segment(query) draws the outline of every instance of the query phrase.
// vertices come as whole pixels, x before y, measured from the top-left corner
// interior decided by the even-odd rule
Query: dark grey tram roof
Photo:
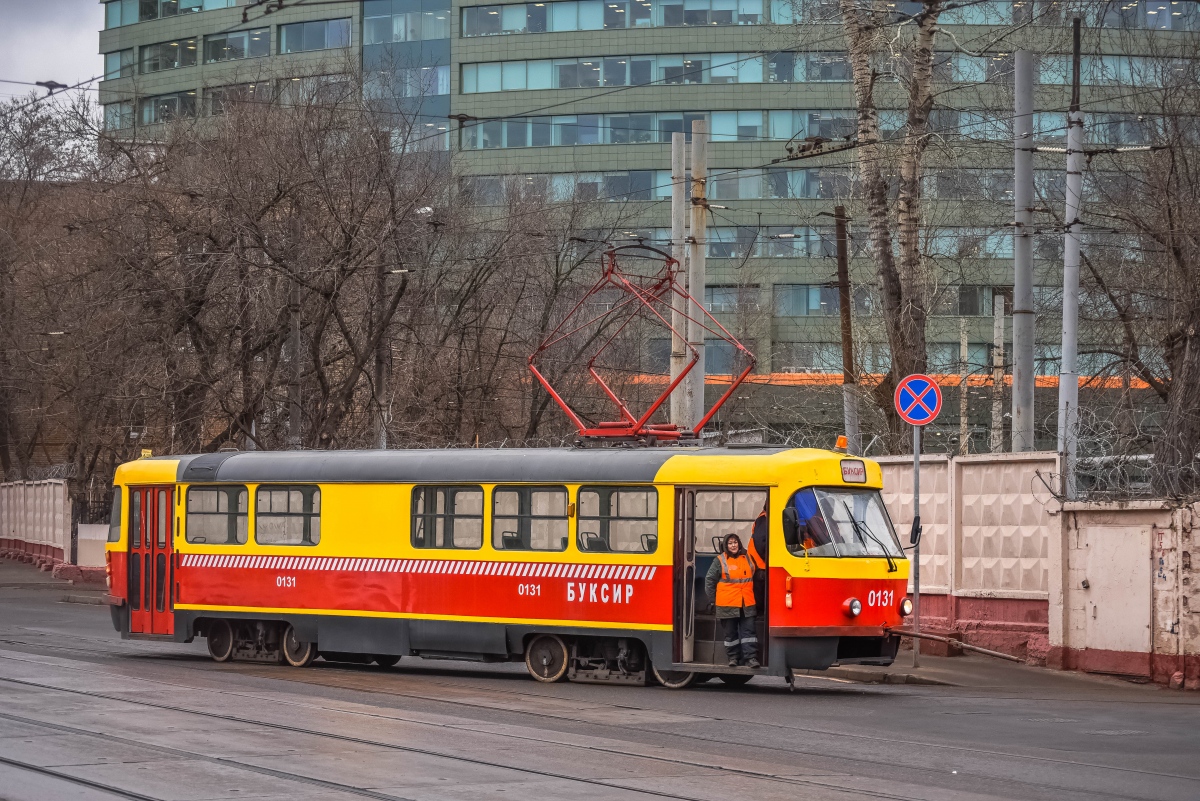
[[[479,483],[512,482],[532,483],[591,482],[650,482],[667,460],[676,455],[720,455],[724,454],[767,455],[786,450],[782,448],[656,448],[626,449],[448,449],[333,451],[228,452],[172,457],[179,459],[178,482],[394,482]]]

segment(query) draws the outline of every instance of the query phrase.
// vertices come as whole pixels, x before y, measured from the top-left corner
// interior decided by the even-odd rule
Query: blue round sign
[[[932,422],[940,411],[942,403],[942,395],[936,382],[927,375],[913,374],[902,379],[896,389],[894,396],[895,407],[902,420],[916,426],[923,426]]]

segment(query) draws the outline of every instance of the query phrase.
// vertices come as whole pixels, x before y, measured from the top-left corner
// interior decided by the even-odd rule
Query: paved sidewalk
[[[1168,690],[1159,685],[1123,679],[1119,677],[1055,670],[1017,663],[981,655],[967,655],[954,657],[920,656],[920,667],[912,667],[912,650],[901,651],[893,665],[884,667],[850,665],[834,667],[824,671],[797,671],[797,678],[832,679],[869,684],[931,685],[1019,692],[1042,691],[1095,691],[1104,686],[1115,692],[1162,692],[1170,697],[1187,696],[1192,700],[1198,700],[1194,694]]]

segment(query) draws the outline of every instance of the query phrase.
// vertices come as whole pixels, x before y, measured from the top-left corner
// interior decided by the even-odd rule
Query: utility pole
[[[692,122],[692,160],[691,233],[689,241],[689,292],[694,299],[695,306],[691,311],[688,327],[688,341],[700,355],[698,363],[686,380],[690,417],[687,427],[692,430],[703,415],[705,408],[704,396],[706,367],[704,349],[704,329],[701,324],[706,283],[706,252],[707,242],[706,231],[708,210],[706,195],[707,167],[707,124],[702,119]]]
[[[301,287],[297,276],[300,268],[300,221],[298,216],[293,215],[292,220],[293,270],[297,273],[292,278],[289,296],[289,311],[290,333],[288,345],[291,373],[288,389],[289,412],[288,417],[288,449],[300,449],[302,441],[301,381],[301,326],[300,322],[301,300]]]
[[[671,138],[671,253],[678,263],[682,287],[687,290],[689,285],[685,242],[686,232],[688,188],[686,184],[686,135],[682,132],[674,132]],[[670,379],[673,383],[687,364],[687,338],[688,331],[686,301],[673,294],[671,321],[672,329],[670,363]],[[689,394],[686,386],[679,386],[670,396],[670,422],[681,429],[690,430],[696,417],[688,407]]]
[[[857,386],[857,374],[854,361],[848,255],[847,217],[844,206],[838,205],[834,209],[837,255],[837,263],[843,368],[843,382],[842,386],[845,434],[847,439],[847,454],[862,455],[858,409]]]
[[[1076,467],[1079,417],[1078,412],[1078,307],[1080,260],[1082,174],[1085,164],[1084,143],[1085,134],[1083,116],[1080,107],[1080,18],[1074,18],[1073,24],[1072,96],[1068,114],[1066,157],[1067,161],[1063,280],[1061,362],[1059,382],[1058,435],[1058,450],[1061,460],[1062,492],[1069,501],[1076,498]]]
[[[387,432],[384,405],[387,377],[387,351],[388,341],[386,336],[380,333],[374,354],[373,396],[375,433],[375,448],[380,449],[387,449]],[[372,302],[376,325],[382,325],[383,312],[381,307],[386,301],[386,270],[382,264],[377,267],[375,296]]]
[[[288,430],[288,448],[293,449],[300,449],[302,440],[301,399],[300,388],[302,375],[301,368],[300,283],[293,278],[290,294],[289,312],[290,318],[289,352],[291,375],[288,390],[289,407]]]
[[[992,403],[989,448],[992,453],[1003,452],[1003,410],[1005,359],[1004,351],[1005,333],[1005,303],[1004,296],[993,292],[993,310],[994,316],[992,366]]]
[[[1014,263],[1013,320],[1012,452],[1032,451],[1034,447],[1034,320],[1032,276],[1032,216],[1033,182],[1032,154],[1033,142],[1033,59],[1030,51],[1021,50],[1015,53],[1014,163]]]
[[[968,384],[969,368],[968,364],[969,356],[968,329],[966,317],[960,317],[960,355],[959,363],[960,369],[959,402],[960,429],[959,434],[959,454],[964,456],[969,454],[970,432],[968,414]]]

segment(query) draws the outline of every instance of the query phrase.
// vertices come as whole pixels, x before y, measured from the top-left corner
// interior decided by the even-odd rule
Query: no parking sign
[[[924,426],[933,421],[939,413],[942,405],[942,395],[936,382],[927,375],[913,373],[900,381],[894,394],[894,402],[897,412],[904,421],[916,426]]]
[[[913,628],[914,637],[913,666],[919,665],[920,595],[920,545],[921,527],[919,509],[920,482],[919,477],[922,427],[935,420],[942,407],[942,395],[936,381],[924,374],[912,374],[899,381],[894,394],[894,402],[897,412],[902,419],[913,426],[913,498],[914,514],[910,537],[913,548],[912,572],[913,582]]]

